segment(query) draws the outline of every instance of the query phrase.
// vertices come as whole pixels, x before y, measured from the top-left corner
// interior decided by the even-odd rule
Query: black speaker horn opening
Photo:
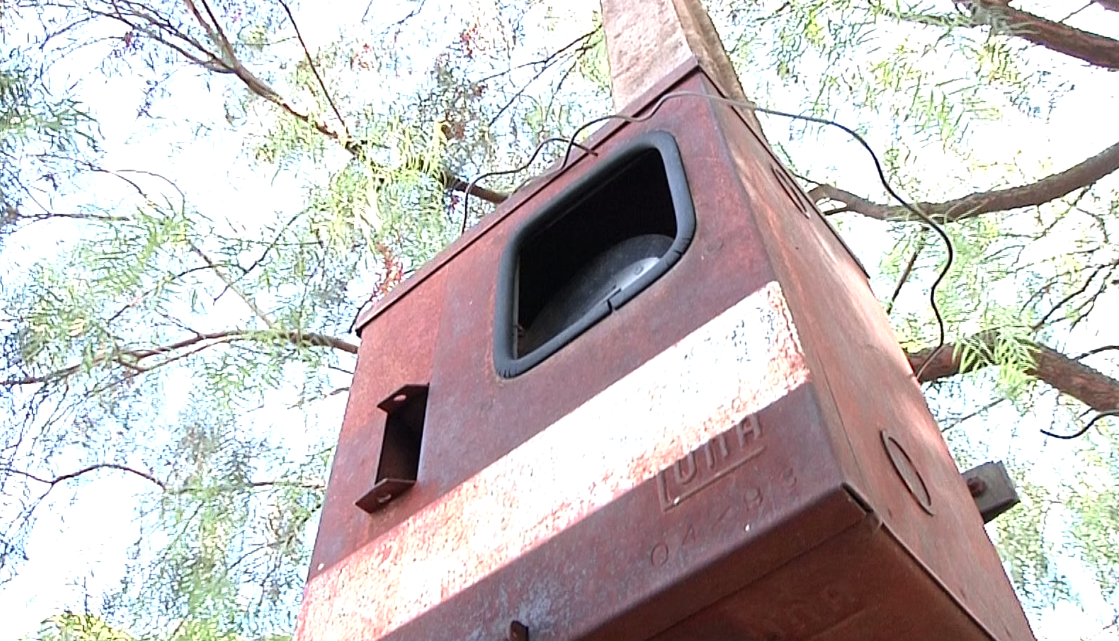
[[[641,137],[603,161],[516,232],[503,256],[499,276],[495,330],[495,370],[508,379],[531,369],[623,305],[669,270],[688,248],[695,231],[695,212],[676,141],[666,132],[652,132]]]

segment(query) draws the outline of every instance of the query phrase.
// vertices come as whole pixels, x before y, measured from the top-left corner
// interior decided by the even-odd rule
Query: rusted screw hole
[[[528,627],[524,624],[515,620],[510,623],[508,641],[529,641],[529,634]]]

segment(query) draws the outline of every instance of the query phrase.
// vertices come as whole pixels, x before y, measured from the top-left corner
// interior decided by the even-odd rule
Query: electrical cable
[[[1098,421],[1103,418],[1119,416],[1119,409],[1098,412],[1100,413],[1095,416],[1077,432],[1072,434],[1058,434],[1044,429],[1040,431],[1043,435],[1062,440],[1070,440],[1078,438],[1084,435]]]
[[[472,190],[480,180],[489,177],[519,173],[532,165],[543,148],[549,144],[559,142],[568,143],[568,151],[572,142],[569,138],[553,137],[540,142],[529,159],[522,165],[512,169],[488,172],[479,175],[470,181],[464,192],[463,218],[460,234],[465,233],[469,217],[469,200]],[[598,155],[594,151],[581,145],[577,145],[583,150],[593,155]]]
[[[955,261],[955,249],[950,237],[941,225],[932,218],[911,204],[895,191],[889,182],[881,162],[871,146],[862,136],[849,127],[828,119],[807,115],[790,113],[756,106],[748,101],[732,99],[696,92],[681,91],[664,94],[642,116],[631,116],[620,113],[615,113],[597,117],[584,122],[566,139],[567,145],[562,162],[555,168],[545,172],[543,176],[563,171],[568,165],[573,147],[578,147],[590,153],[595,153],[575,141],[579,135],[591,126],[614,119],[622,120],[632,124],[644,122],[652,118],[668,100],[683,97],[703,98],[713,103],[720,103],[751,110],[769,115],[836,127],[857,141],[870,155],[881,183],[888,194],[939,236],[946,248],[946,259],[929,291],[930,305],[938,326],[939,338],[937,346],[914,374],[918,382],[922,373],[946,345],[946,326],[936,300],[937,292]],[[537,148],[528,164],[516,169],[480,175],[470,182],[464,200],[468,203],[470,189],[483,177],[520,172],[536,158],[544,145],[558,140],[554,138],[543,142]],[[464,204],[463,232],[467,221],[468,204]]]

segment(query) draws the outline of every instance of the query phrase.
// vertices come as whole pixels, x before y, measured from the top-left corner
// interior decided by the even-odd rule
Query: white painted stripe
[[[595,396],[508,454],[308,584],[296,635],[297,641],[344,641],[378,639],[469,587],[646,481],[711,438],[789,393],[807,380],[808,373],[796,334],[778,283],[770,283]]]

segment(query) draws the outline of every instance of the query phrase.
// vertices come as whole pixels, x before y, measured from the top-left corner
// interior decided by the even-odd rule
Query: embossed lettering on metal
[[[756,415],[751,414],[738,422],[730,430],[716,435],[701,446],[659,473],[657,479],[662,509],[667,511],[760,454],[765,450],[761,427]]]
[[[743,424],[747,427],[746,447],[754,447],[750,417],[809,381],[809,372],[779,284],[771,282],[644,364],[376,540],[308,582],[296,637],[302,641],[337,641],[381,638],[463,591],[647,481],[706,442]]]

